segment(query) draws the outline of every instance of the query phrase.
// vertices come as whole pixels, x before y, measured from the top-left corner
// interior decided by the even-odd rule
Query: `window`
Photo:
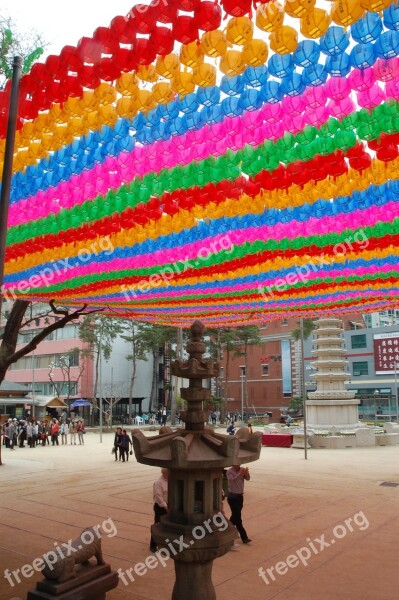
[[[288,320],[287,318],[283,318],[282,321],[282,326],[288,326]]]
[[[268,376],[269,374],[269,365],[267,364],[263,364],[261,365],[262,369],[262,376]]]
[[[366,361],[362,361],[360,362],[353,362],[353,375],[355,376],[368,375],[368,362]]]
[[[246,371],[245,366],[240,366],[240,377],[245,377],[246,373]]]
[[[367,346],[366,334],[363,334],[359,335],[353,335],[351,338],[351,348],[353,349],[366,348]]]

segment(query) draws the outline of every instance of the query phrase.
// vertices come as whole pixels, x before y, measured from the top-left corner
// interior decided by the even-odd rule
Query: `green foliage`
[[[12,75],[12,64],[14,56],[21,56],[23,60],[22,73],[24,74],[29,72],[33,64],[43,53],[45,48],[48,44],[44,42],[40,34],[33,30],[26,32],[19,32],[17,27],[13,22],[11,18],[0,15],[0,79],[10,79]]]
[[[306,339],[311,335],[314,330],[316,326],[315,321],[311,319],[303,319],[303,331],[304,339]],[[293,338],[297,341],[301,339],[301,328],[300,326],[291,331],[291,334]]]
[[[86,315],[79,327],[79,338],[88,344],[92,352],[101,352],[105,360],[108,361],[110,357],[113,343],[117,336],[125,332],[125,324],[119,319],[96,314],[96,315]]]
[[[294,412],[302,412],[303,410],[303,399],[300,397],[295,397],[291,399],[289,406],[289,410],[293,411]]]

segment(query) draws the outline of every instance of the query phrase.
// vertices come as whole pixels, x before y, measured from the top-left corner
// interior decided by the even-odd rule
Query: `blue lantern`
[[[320,38],[320,48],[323,53],[332,56],[343,53],[349,45],[350,41],[350,37],[348,31],[346,34],[342,27],[336,26],[331,26],[328,30],[326,34]]]
[[[385,27],[391,30],[399,31],[399,4],[392,2],[388,8],[383,11],[384,21]]]
[[[198,129],[204,124],[203,122],[203,118],[201,112],[193,112],[195,113],[190,113],[184,116],[187,126],[188,131],[193,131]]]
[[[244,92],[241,96],[239,100],[240,106],[245,110],[252,111],[258,109],[262,105],[262,101],[261,94],[258,90],[253,89],[249,89]]]
[[[305,86],[302,80],[302,76],[298,73],[293,73],[283,79],[281,85],[281,90],[284,95],[295,96],[302,94],[305,90]]]
[[[198,88],[197,93],[197,98],[200,104],[202,104],[205,106],[211,106],[218,103],[220,99],[220,89],[215,86],[213,87],[208,87],[206,88],[202,87]]]
[[[311,40],[302,40],[298,45],[293,55],[294,63],[305,68],[310,66],[318,62],[320,54],[320,47],[315,41]]]
[[[271,104],[274,104],[280,101],[283,97],[283,93],[280,88],[280,84],[275,81],[267,81],[261,88],[261,94],[262,100]]]
[[[308,67],[303,70],[302,77],[302,82],[307,86],[309,85],[314,86],[318,86],[323,84],[326,80],[328,74],[323,65],[317,63]]]
[[[222,77],[220,85],[221,91],[230,96],[239,95],[244,91],[245,84],[243,78],[240,76],[226,76],[226,75]]]
[[[159,104],[157,110],[158,110],[161,117],[162,118],[167,119],[171,119],[176,118],[179,114],[179,102],[177,101],[173,101],[163,105]]]
[[[240,115],[243,111],[242,106],[241,108],[239,98],[235,97],[229,97],[224,99],[221,104],[224,114],[228,117],[232,117]]]
[[[347,75],[350,71],[351,67],[350,57],[347,53],[343,52],[343,53],[330,56],[327,59],[325,65],[326,70],[334,77],[343,77]]]
[[[291,54],[282,55],[278,54],[273,54],[269,61],[268,65],[269,73],[276,77],[281,78],[285,77],[292,73],[294,69],[294,63]]]
[[[380,58],[387,59],[396,57],[399,53],[399,31],[395,31],[389,30],[380,35],[374,45],[374,47],[376,56]]]
[[[351,64],[354,68],[361,69],[365,69],[371,67],[375,61],[374,44],[369,43],[367,44],[356,44],[351,51],[350,56],[350,60]]]
[[[179,136],[185,134],[187,130],[187,125],[185,119],[185,117],[177,117],[177,118],[170,121],[170,134],[173,136]]]
[[[370,12],[366,12],[364,17],[360,18],[356,23],[351,26],[351,33],[352,37],[356,42],[361,43],[368,43],[376,40],[382,31],[382,22],[380,17],[378,13]]]
[[[264,65],[257,67],[248,67],[244,72],[242,76],[246,84],[252,87],[259,87],[267,81],[268,73],[267,67]]]
[[[184,113],[188,113],[192,111],[194,111],[198,109],[200,103],[195,92],[190,94],[188,94],[181,99],[179,104],[180,110]]]

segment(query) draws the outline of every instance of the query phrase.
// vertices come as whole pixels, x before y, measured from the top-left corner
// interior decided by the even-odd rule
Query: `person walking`
[[[79,444],[81,445],[83,444],[84,446],[84,440],[85,428],[84,424],[82,420],[78,420],[77,426],[76,429],[78,436]]]
[[[120,436],[120,442],[119,446],[120,458],[122,458],[123,463],[124,462],[129,460],[129,455],[130,445],[133,445],[132,441],[128,434],[127,433],[126,429],[122,429],[122,433]]]
[[[239,465],[234,465],[227,470],[228,490],[227,500],[231,510],[230,522],[235,526],[240,536],[243,543],[247,544],[251,541],[248,536],[242,522],[243,497],[244,493],[244,480],[249,481],[250,479],[249,469],[246,467],[242,467]]]
[[[169,471],[165,468],[161,468],[161,476],[154,482],[153,487],[153,497],[154,503],[153,507],[154,513],[154,524],[159,522],[161,516],[167,514],[168,504],[168,481]],[[150,545],[150,552],[157,552],[157,544],[151,534]]]
[[[50,433],[52,445],[59,445],[59,438],[58,440],[59,434],[59,426],[58,422],[56,418],[53,418],[51,422],[50,429]]]
[[[121,451],[120,447],[122,434],[122,429],[121,427],[117,427],[114,438],[113,452],[115,457],[115,461],[118,461],[118,450],[119,452],[119,460],[121,460]]]
[[[162,426],[166,426],[167,418],[167,410],[165,406],[162,411],[162,418],[161,422]]]

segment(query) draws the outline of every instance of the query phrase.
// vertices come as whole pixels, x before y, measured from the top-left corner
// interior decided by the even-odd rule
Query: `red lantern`
[[[184,44],[188,44],[198,39],[198,29],[195,17],[184,16],[180,16],[176,18],[173,27],[173,34],[176,40]]]
[[[144,34],[150,33],[154,28],[158,17],[157,16],[158,8],[154,6],[150,6],[142,4],[136,4],[131,10],[129,14],[129,20],[133,21],[135,30],[139,33]]]
[[[155,61],[156,54],[150,39],[146,38],[137,38],[134,47],[135,52],[136,56],[136,60],[139,65],[148,65]]]
[[[214,2],[205,0],[201,3],[199,11],[196,11],[195,16],[198,26],[198,28],[204,31],[212,31],[218,29],[221,23],[222,17],[222,12],[220,7]]]
[[[155,52],[159,55],[163,56],[172,52],[174,47],[174,39],[171,30],[165,27],[157,27],[157,29],[150,35],[150,39]]]
[[[252,0],[222,0],[223,10],[228,14],[237,17],[242,16],[248,14],[251,10],[252,4]]]
[[[79,40],[77,47],[78,50],[83,62],[91,64],[96,64],[100,61],[101,57],[101,44],[97,41],[92,38],[84,37]]]
[[[113,81],[120,76],[120,70],[117,65],[113,58],[103,57],[97,67],[96,72],[98,76],[101,80],[108,81]]]
[[[178,9],[184,11],[190,12],[194,11],[198,8],[201,3],[201,0],[175,0]]]
[[[175,21],[177,14],[177,8],[176,3],[164,0],[154,0],[150,3],[150,7],[154,8],[156,12],[156,21],[163,23],[172,23]]]
[[[110,29],[106,27],[99,27],[94,31],[93,38],[101,44],[102,48],[102,52],[105,54],[110,54],[114,51],[119,47],[119,41],[116,37],[114,32]]]
[[[389,162],[397,158],[398,156],[398,148],[396,144],[392,143],[389,144],[380,148],[376,151],[376,155],[378,159],[384,162]]]

